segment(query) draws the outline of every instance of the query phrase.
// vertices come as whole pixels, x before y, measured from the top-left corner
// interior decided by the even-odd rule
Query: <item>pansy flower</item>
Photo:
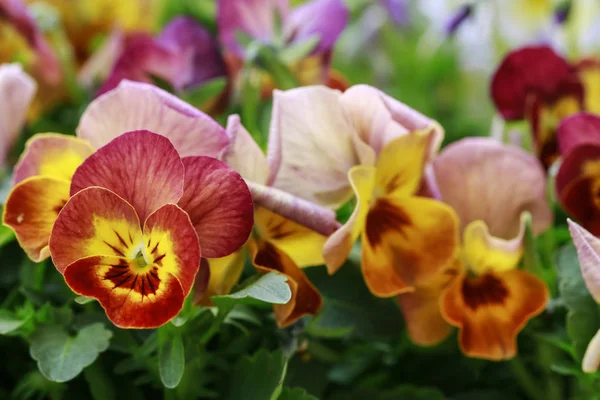
[[[600,116],[587,113],[578,113],[564,120],[558,128],[558,140],[563,158],[556,177],[556,190],[560,202],[566,212],[581,222],[586,229],[596,235],[600,235]]]
[[[533,135],[536,152],[547,168],[559,155],[556,134],[557,127],[562,119],[582,110],[600,112],[598,76],[600,70],[597,63],[592,60],[583,61],[577,64],[571,64],[548,47],[526,47],[512,52],[502,62],[495,74],[491,86],[491,95],[500,114],[507,120],[519,120],[525,118],[529,121]]]
[[[255,198],[254,231],[245,247],[237,252],[225,258],[209,260],[211,274],[207,291],[196,291],[196,304],[211,305],[210,296],[227,294],[239,280],[245,261],[245,254],[249,254],[254,267],[261,273],[275,271],[285,275],[293,296],[288,303],[273,306],[277,324],[281,327],[287,326],[305,315],[315,315],[319,310],[322,303],[321,296],[300,268],[309,266],[320,265],[324,262],[320,252],[327,237],[256,204],[261,202]],[[238,115],[231,115],[228,121],[227,130],[232,143],[223,155],[223,160],[240,173],[249,184],[266,185],[269,175],[270,167],[264,154],[241,123]],[[336,219],[332,212],[331,219]]]
[[[453,265],[449,265],[433,279],[415,288],[414,292],[401,295],[398,300],[406,319],[410,336],[417,344],[428,345],[437,343],[449,335],[451,325],[459,328],[459,343],[463,352],[470,356],[496,360],[512,358],[516,353],[516,336],[529,319],[543,311],[548,299],[548,289],[542,280],[529,272],[517,269],[523,253],[524,222],[522,212],[532,213],[534,233],[540,233],[552,223],[552,214],[545,198],[544,170],[535,158],[516,147],[504,145],[487,138],[470,138],[450,145],[434,160],[433,165],[437,193],[442,200],[456,210],[460,219],[462,238],[461,252]]]
[[[167,24],[159,35],[155,37],[145,33],[126,34],[117,36],[118,44],[107,42],[119,54],[100,54],[99,58],[104,58],[106,63],[114,62],[109,67],[110,71],[98,94],[101,94],[117,86],[121,80],[125,79],[142,82],[152,83],[155,78],[159,78],[170,84],[174,90],[180,91],[196,87],[209,80],[227,75],[227,70],[215,38],[204,28],[191,18],[187,17],[177,17]],[[100,59],[94,60],[98,65],[95,69],[104,68]],[[93,74],[88,68],[86,75]]]
[[[570,233],[577,252],[582,275],[586,286],[590,294],[597,303],[600,303],[600,240],[591,233],[573,221],[568,220]],[[600,329],[591,340],[585,353],[582,362],[582,370],[587,373],[595,373],[600,365]]]
[[[15,167],[13,174],[14,186],[8,196],[4,206],[3,223],[13,229],[19,243],[31,260],[38,262],[44,260],[49,256],[48,241],[54,223],[58,215],[70,197],[69,190],[73,174],[83,161],[94,152],[94,148],[85,140],[65,135],[48,133],[46,134],[37,134],[27,141],[24,151]]]
[[[121,135],[96,151],[75,172],[70,189],[71,197],[60,213],[52,229],[49,246],[54,264],[72,290],[81,295],[97,299],[115,325],[125,328],[152,328],[164,324],[181,310],[185,298],[190,292],[201,264],[201,256],[212,257],[227,256],[245,243],[252,226],[252,203],[250,194],[241,177],[224,163],[213,158],[201,156],[181,158],[168,138],[148,131],[135,131]]]
[[[312,43],[312,47],[308,47],[305,56],[299,59],[290,60],[289,67],[303,84],[331,83],[335,87],[337,80],[334,74],[330,74],[329,67],[333,46],[346,25],[349,15],[348,10],[342,0],[313,0],[292,8],[289,0],[218,0],[217,22],[219,29],[220,40],[225,50],[231,74],[235,79],[248,55],[242,37],[279,49],[284,53],[286,49],[296,48],[300,49]],[[272,87],[271,83],[265,81],[266,87]]]
[[[373,293],[380,296],[390,296],[411,290],[412,285],[424,281],[454,259],[458,243],[458,225],[453,211],[442,203],[420,196],[424,167],[439,146],[443,133],[439,125],[416,111],[369,86],[358,85],[343,93],[323,87],[309,87],[275,93],[269,150],[269,159],[275,172],[270,179],[273,186],[327,207],[338,208],[356,195],[357,204],[352,215],[345,225],[328,238],[323,251],[329,272],[334,273],[344,262],[358,237],[362,237],[362,267],[366,282]],[[427,209],[427,217],[422,216],[423,209]]]

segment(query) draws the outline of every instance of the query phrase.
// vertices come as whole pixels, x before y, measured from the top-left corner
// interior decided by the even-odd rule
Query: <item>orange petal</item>
[[[117,326],[121,328],[132,328],[147,329],[159,327],[177,315],[182,308],[185,296],[183,289],[177,278],[162,268],[155,267],[146,273],[135,273],[135,267],[130,264],[135,262],[122,257],[108,256],[93,256],[80,259],[69,265],[64,272],[65,279],[69,287],[75,292],[80,295],[97,299],[106,312],[108,318]]]
[[[293,323],[305,315],[315,315],[320,309],[322,305],[322,300],[320,294],[308,279],[304,273],[293,261],[290,257],[271,243],[267,241],[259,241],[251,240],[249,243],[250,254],[253,264],[258,271],[266,273],[272,271],[276,271],[285,275],[288,279],[288,284],[292,292],[292,298],[287,304],[273,305],[276,320],[279,327],[284,327]]]
[[[443,318],[440,308],[440,298],[443,291],[459,273],[462,264],[458,262],[452,266],[440,273],[436,279],[431,283],[424,286],[416,287],[414,292],[405,293],[398,296],[397,301],[402,311],[409,335],[412,341],[416,344],[422,346],[430,346],[438,344],[448,337],[452,330],[452,326]]]
[[[137,252],[136,245],[142,241],[142,232],[138,216],[132,206],[110,190],[98,187],[90,187],[80,191],[69,200],[56,220],[50,237],[49,244],[52,259],[59,272],[63,273],[67,266],[78,259],[96,255],[113,256],[132,258]]]
[[[459,247],[458,220],[454,212],[449,206],[431,199],[419,197],[410,197],[399,200],[387,197],[378,199],[367,215],[366,226],[362,238],[362,268],[366,284],[374,295],[381,297],[388,297],[413,290],[414,285],[424,285],[443,269],[455,260]]]
[[[17,184],[10,192],[6,201],[3,216],[3,223],[13,229],[19,243],[31,260],[38,262],[46,258],[50,255],[48,244],[53,225],[59,213],[69,198],[69,182],[65,180],[39,176],[35,176],[26,179]]]
[[[503,273],[487,273],[476,278],[470,278],[464,273],[455,280],[443,294],[440,302],[442,314],[447,321],[460,329],[459,342],[462,350],[467,356],[496,360],[510,359],[517,354],[516,335],[526,324],[528,320],[543,311],[548,300],[548,290],[543,281],[528,272],[520,270],[511,270]]]

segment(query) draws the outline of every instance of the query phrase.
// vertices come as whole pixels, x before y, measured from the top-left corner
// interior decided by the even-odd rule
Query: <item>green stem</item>
[[[543,393],[540,389],[538,384],[533,378],[529,372],[520,358],[516,357],[508,362],[510,366],[514,376],[521,387],[530,399],[535,400],[547,400]]]
[[[540,366],[544,369],[546,381],[546,400],[561,400],[562,398],[563,388],[561,379],[554,374],[549,368],[552,364],[555,358],[554,355],[557,351],[554,348],[543,342],[538,342],[538,359]]]

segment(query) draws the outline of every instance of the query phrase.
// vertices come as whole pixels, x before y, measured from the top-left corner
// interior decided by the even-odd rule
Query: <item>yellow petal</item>
[[[463,258],[465,263],[470,271],[478,275],[491,271],[499,272],[511,270],[516,268],[523,254],[522,241],[524,230],[523,221],[521,224],[521,229],[517,237],[511,240],[505,240],[490,236],[487,226],[484,221],[478,220],[469,224],[465,229],[463,236]]]
[[[207,289],[201,293],[197,293],[194,302],[197,305],[210,306],[214,305],[210,298],[211,296],[224,295],[229,294],[233,287],[239,280],[244,268],[246,251],[244,248],[225,257],[208,260],[210,275]]]
[[[374,167],[370,166],[354,166],[348,173],[348,177],[356,198],[356,204],[352,214],[346,223],[328,238],[323,248],[323,254],[329,273],[333,274],[342,266],[349,254],[355,241],[357,240],[364,228],[370,202],[372,198],[375,182],[376,171]]]
[[[376,185],[376,194],[381,195],[396,196],[394,197],[414,195],[420,187],[423,174],[423,167],[428,155],[428,152],[433,133],[433,128],[429,128],[424,130],[417,130],[401,136],[388,143],[383,149],[377,162]]]
[[[260,207],[255,209],[255,227],[263,238],[269,241],[282,250],[300,267],[320,265],[324,264],[322,252],[323,247],[327,238],[323,235],[317,233],[299,224],[285,218],[264,208]]]

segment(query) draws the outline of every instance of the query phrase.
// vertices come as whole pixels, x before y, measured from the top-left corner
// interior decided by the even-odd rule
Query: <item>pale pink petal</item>
[[[374,160],[374,152],[368,145],[361,141],[346,116],[340,102],[341,92],[322,86],[311,86],[284,91],[275,91],[270,133],[268,158],[272,171],[270,182],[273,186],[305,199],[327,207],[339,207],[352,197],[352,191],[346,175],[352,166],[360,164],[372,164]]]
[[[87,140],[96,148],[101,147],[122,133],[130,131],[143,129],[155,132],[168,138],[182,157],[193,155],[205,155],[215,157],[220,155],[228,145],[229,140],[225,131],[217,122],[202,112],[165,91],[149,84],[123,80],[117,87],[94,100],[88,107],[82,116],[77,131],[77,135]]]
[[[581,272],[588,290],[596,302],[600,302],[600,240],[575,222],[568,220],[569,229],[575,246],[577,251]]]
[[[242,176],[246,181],[250,181],[265,185],[269,177],[269,166],[265,155],[262,150],[256,143],[252,137],[242,124],[238,115],[232,115],[228,118],[226,130],[230,140],[230,145],[223,154],[221,159],[228,164]]]
[[[17,64],[5,64],[0,66],[0,164],[3,164],[23,126],[24,125],[27,111],[36,91],[37,86],[34,80],[22,70],[21,66]]]
[[[88,187],[97,186],[108,189],[121,197],[135,208],[141,221],[145,221],[147,217],[159,208],[168,203],[177,203],[183,194],[184,182],[184,165],[172,144],[164,137],[148,131],[134,131],[123,134],[99,149],[92,155],[76,170],[72,180],[70,191],[71,197],[81,190]]]
[[[532,214],[533,232],[540,233],[551,225],[553,218],[546,196],[546,179],[544,169],[536,158],[519,148],[509,145],[504,145],[490,138],[466,138],[450,145],[434,160],[433,165],[437,187],[442,200],[457,210],[463,228],[471,222],[477,220],[483,220],[489,228],[490,234],[498,238],[507,239],[514,237],[519,230],[521,212],[528,211]]]
[[[187,212],[197,232],[203,258],[218,258],[226,256],[237,250],[245,243],[249,236],[253,225],[253,207],[252,198],[247,186],[241,176],[225,163],[214,158],[198,156],[200,157],[187,157],[182,160],[185,167],[185,180],[184,193],[178,205]]]

